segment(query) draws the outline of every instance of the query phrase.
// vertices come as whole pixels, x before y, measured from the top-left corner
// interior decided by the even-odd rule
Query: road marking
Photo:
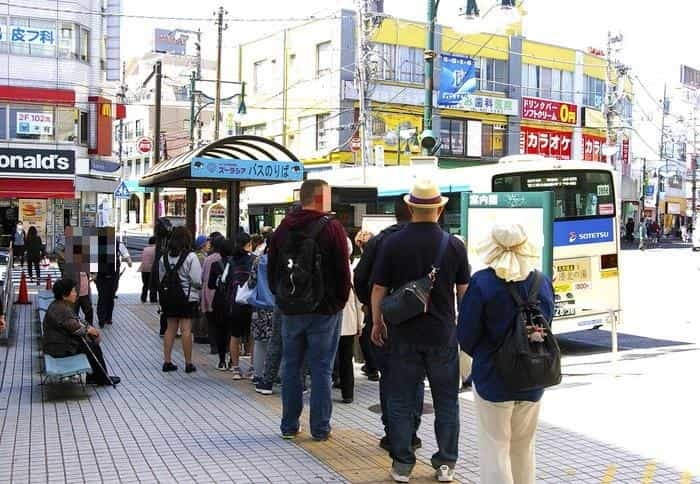
[[[618,467],[614,465],[610,465],[607,469],[605,474],[602,479],[601,484],[611,484],[614,480],[617,468]]]
[[[652,484],[656,468],[656,464],[653,460],[646,465],[641,482],[643,484]]]
[[[680,481],[680,484],[691,484],[692,480],[692,476],[693,477],[691,473],[686,471],[682,473]]]

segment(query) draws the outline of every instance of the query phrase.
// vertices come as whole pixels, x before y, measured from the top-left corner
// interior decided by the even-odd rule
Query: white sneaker
[[[454,479],[454,470],[447,465],[443,465],[438,469],[436,471],[436,477],[437,481],[442,482],[452,482]]]
[[[391,476],[395,482],[406,483],[410,482],[410,475],[402,474],[400,473],[392,467],[391,472]]]
[[[235,381],[237,381],[242,379],[242,375],[241,371],[239,367],[233,367],[232,372],[233,372],[232,379]]]

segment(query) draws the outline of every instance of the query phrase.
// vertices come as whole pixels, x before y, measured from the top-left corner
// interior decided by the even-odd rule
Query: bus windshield
[[[492,188],[494,192],[521,192],[554,191],[554,218],[563,219],[602,216],[611,217],[615,215],[615,196],[612,176],[610,172],[604,171],[559,170],[555,171],[544,171],[502,174],[494,175]]]

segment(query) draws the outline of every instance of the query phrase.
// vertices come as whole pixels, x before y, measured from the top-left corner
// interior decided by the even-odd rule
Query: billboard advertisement
[[[186,47],[188,36],[182,33],[179,33],[175,31],[164,29],[155,29],[154,34],[154,51],[156,52],[177,55],[186,55]]]
[[[523,97],[522,104],[522,118],[532,120],[553,122],[566,124],[577,125],[578,121],[578,110],[577,105],[570,103],[549,100],[530,97]]]
[[[441,65],[438,99],[438,105],[443,107],[458,106],[466,95],[472,94],[477,90],[476,65],[474,59],[469,57],[446,54],[440,54]]]

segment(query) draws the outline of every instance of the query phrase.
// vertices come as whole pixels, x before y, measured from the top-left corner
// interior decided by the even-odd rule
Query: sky
[[[669,84],[669,94],[675,94],[679,85],[680,63],[700,68],[700,51],[691,36],[698,30],[697,21],[700,16],[700,2],[696,0],[667,0],[661,1],[639,0],[525,0],[524,6],[528,13],[524,20],[525,36],[530,39],[584,50],[589,46],[604,49],[608,30],[623,35],[622,49],[619,54],[620,61],[630,66],[635,86],[636,100],[644,113],[652,116],[651,120],[640,120],[637,125],[650,148],[659,145],[661,114],[658,107],[663,96],[664,83]],[[232,67],[226,64],[226,49],[268,33],[280,30],[287,24],[272,19],[306,18],[312,16],[323,16],[339,8],[354,8],[353,0],[259,0],[250,2],[239,0],[149,0],[124,0],[123,13],[129,15],[213,18],[219,4],[228,10],[228,27],[224,34],[224,79]],[[154,28],[183,28],[203,31],[203,51],[206,58],[215,58],[216,32],[213,21],[187,21],[140,19],[125,17],[122,22],[122,55],[125,60],[138,55],[151,48]],[[384,0],[386,14],[408,19],[425,20],[426,0]],[[441,0],[437,19],[441,24],[454,25],[460,8],[466,4],[466,0]],[[497,0],[478,0],[482,13]],[[233,19],[266,19],[260,22],[240,22]],[[674,110],[689,109],[674,105]],[[654,140],[655,130],[659,135]]]

